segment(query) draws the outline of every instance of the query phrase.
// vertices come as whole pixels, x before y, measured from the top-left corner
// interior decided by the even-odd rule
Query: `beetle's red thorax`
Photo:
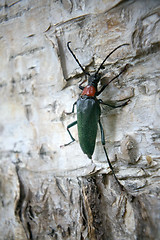
[[[81,95],[86,95],[87,96],[94,97],[96,92],[96,88],[93,86],[92,86],[89,85],[85,87],[82,92]]]

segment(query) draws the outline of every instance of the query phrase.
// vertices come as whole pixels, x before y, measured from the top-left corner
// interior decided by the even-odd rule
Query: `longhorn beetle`
[[[121,185],[117,178],[115,174],[107,153],[105,146],[105,140],[104,131],[101,123],[100,118],[101,113],[100,104],[107,105],[114,108],[125,106],[129,100],[125,101],[122,105],[112,105],[105,103],[100,99],[96,99],[112,81],[120,76],[126,69],[126,67],[123,68],[120,73],[113,78],[99,90],[97,88],[98,83],[101,78],[101,74],[98,72],[102,69],[105,62],[111,54],[121,47],[129,45],[128,43],[123,44],[117,47],[109,53],[100,65],[97,71],[93,74],[91,74],[84,69],[70,47],[70,41],[67,44],[68,49],[82,70],[85,75],[88,79],[88,85],[85,87],[81,85],[86,81],[86,80],[81,83],[79,87],[82,91],[80,96],[77,101],[73,104],[72,113],[74,113],[75,104],[77,107],[77,120],[73,122],[67,126],[67,130],[72,140],[72,141],[62,146],[66,146],[70,144],[75,141],[75,140],[71,133],[69,129],[77,124],[78,126],[78,133],[79,141],[82,151],[91,159],[94,151],[97,132],[98,124],[100,128],[101,134],[101,142],[110,168],[115,178],[119,185]]]

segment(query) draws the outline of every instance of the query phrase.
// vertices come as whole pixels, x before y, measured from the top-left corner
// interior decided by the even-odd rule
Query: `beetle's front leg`
[[[59,146],[62,147],[67,146],[73,142],[75,141],[75,140],[71,133],[69,129],[70,128],[77,124],[77,121],[75,121],[73,122],[67,126],[67,130],[72,140],[72,141],[66,144]]]
[[[99,98],[99,103],[105,105],[106,105],[113,108],[118,108],[124,106],[128,104],[129,101],[130,103],[130,99],[129,99],[125,101],[122,102],[124,103],[118,104],[115,102],[105,103],[100,99]]]
[[[87,81],[88,80],[84,80],[83,82],[79,84],[79,87],[82,91],[85,87],[82,86],[83,83]]]

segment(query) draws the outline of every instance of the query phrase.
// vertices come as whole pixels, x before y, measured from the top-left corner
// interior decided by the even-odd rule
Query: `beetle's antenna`
[[[116,51],[118,49],[123,46],[129,45],[131,44],[126,43],[121,45],[120,45],[110,52],[103,61],[99,67],[95,75],[97,75],[100,70],[103,66],[103,65],[107,59],[108,59],[110,55]]]
[[[70,40],[68,43],[67,41],[67,46],[72,55],[82,70],[85,74],[90,76],[91,75],[87,72],[85,70],[82,66],[77,58],[71,49],[69,45],[71,42]]]
[[[128,63],[121,71],[119,74],[114,77],[106,84],[99,90],[101,91],[98,91],[96,95],[97,95],[97,96],[101,94],[104,90],[111,82],[117,78],[124,72],[125,72],[128,66]]]

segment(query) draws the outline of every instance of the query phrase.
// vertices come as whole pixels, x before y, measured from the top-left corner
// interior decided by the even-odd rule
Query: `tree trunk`
[[[31,1],[23,1],[9,0],[0,2],[0,69],[0,153],[1,157],[0,166],[0,239],[33,240],[47,240],[51,239],[60,240],[158,240],[160,235],[159,167],[160,149],[160,53],[160,2],[151,0],[143,1],[101,0]],[[76,113],[70,114],[73,104],[78,98],[81,91],[77,86],[85,80],[85,75],[67,48],[67,41],[71,41],[70,46],[80,63],[87,72],[94,74],[107,55],[118,46],[125,43],[131,44],[120,48],[109,57],[104,64],[104,68],[100,70],[101,80],[97,88],[100,89],[125,68],[127,69],[108,86],[98,98],[108,103],[130,101],[123,107],[114,109],[101,104],[101,121],[105,132],[106,148],[115,173],[121,185],[117,183],[108,164],[101,142],[100,132],[98,128],[95,150],[91,160],[80,149],[78,140],[77,127],[69,128],[76,141],[69,145],[63,146],[72,140],[66,130],[67,125],[76,120]]]

